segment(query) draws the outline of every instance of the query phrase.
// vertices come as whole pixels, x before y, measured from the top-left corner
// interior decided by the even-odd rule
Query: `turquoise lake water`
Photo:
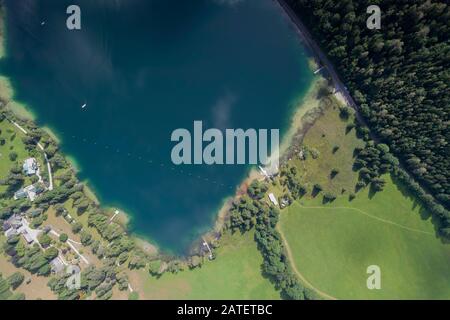
[[[60,138],[63,151],[75,160],[80,170],[79,177],[93,188],[103,205],[119,207],[131,215],[131,231],[154,241],[162,248],[173,253],[185,252],[192,241],[213,225],[217,212],[225,198],[232,195],[250,167],[244,165],[200,166],[173,166],[170,155],[174,144],[170,140],[171,132],[178,127],[192,129],[194,120],[202,120],[205,127],[226,128],[281,129],[281,136],[286,130],[293,111],[293,102],[302,97],[312,80],[305,52],[286,19],[272,0],[250,0],[236,1],[214,0],[171,1],[167,0],[57,0],[27,1],[7,0],[7,57],[0,62],[0,73],[11,78],[18,100],[30,107],[39,125],[50,127]],[[82,31],[69,31],[66,27],[66,7],[75,3],[81,7]]]

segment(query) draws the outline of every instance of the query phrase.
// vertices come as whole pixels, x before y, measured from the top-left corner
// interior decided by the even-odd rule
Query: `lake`
[[[313,75],[308,66],[306,53],[280,10],[272,0],[194,0],[190,1],[148,0],[49,0],[45,1],[7,0],[7,57],[0,62],[0,72],[12,80],[17,100],[27,105],[35,116],[38,124],[49,127],[60,139],[63,152],[77,164],[79,178],[92,188],[103,205],[121,208],[131,216],[131,231],[154,242],[162,249],[177,254],[185,252],[193,241],[214,224],[218,210],[227,197],[232,196],[249,169],[249,165],[172,165],[171,150],[174,144],[170,139],[172,131],[178,128],[192,129],[194,120],[201,120],[206,128],[280,129],[281,135],[287,131],[295,102],[303,96],[311,83]],[[66,25],[66,7],[75,3],[81,7],[81,30],[67,30]]]

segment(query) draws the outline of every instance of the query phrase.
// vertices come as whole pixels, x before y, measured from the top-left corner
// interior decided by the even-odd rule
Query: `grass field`
[[[436,236],[432,222],[421,217],[421,207],[410,198],[406,198],[398,187],[389,179],[385,189],[370,199],[367,190],[363,191],[351,202],[342,196],[329,205],[323,205],[319,199],[307,200],[297,202],[281,214],[280,227],[292,251],[296,267],[309,282],[319,289],[339,299],[450,299],[450,288],[447,283],[450,276],[450,244],[444,244]],[[381,290],[368,290],[366,284],[367,277],[366,270],[369,265],[378,265],[381,269]]]
[[[11,123],[6,120],[0,121],[0,140],[4,139],[4,144],[0,143],[0,179],[5,179],[8,175],[11,169],[16,163],[20,163],[28,157],[28,153],[22,141],[23,134],[16,129]],[[13,152],[17,153],[17,160],[12,162],[9,158],[9,154]],[[0,192],[6,191],[7,187],[3,185],[0,185]]]
[[[0,144],[0,179],[6,177],[14,163],[9,158],[9,154],[14,151],[18,154],[17,161],[22,161],[28,157],[28,153],[25,149],[24,145],[21,139],[22,135],[13,125],[6,120],[3,120],[0,124],[0,131],[1,129],[0,138],[5,139],[5,144],[3,145]]]
[[[291,160],[290,165],[296,166],[299,172],[299,180],[310,188],[313,184],[318,183],[326,190],[339,196],[333,203],[323,204],[322,193],[314,197],[309,193],[282,212],[278,226],[290,250],[291,257],[300,277],[318,290],[332,297],[340,299],[393,299],[397,298],[426,299],[450,299],[450,288],[446,285],[450,272],[450,244],[444,244],[438,239],[433,225],[426,211],[402,188],[391,180],[390,176],[385,176],[387,183],[384,191],[370,195],[368,188],[359,192],[353,201],[349,201],[348,194],[353,191],[359,174],[352,170],[354,147],[363,146],[364,142],[356,137],[355,130],[346,133],[346,125],[352,121],[352,115],[348,121],[340,119],[338,105],[330,105],[305,135],[302,145],[316,150],[318,155],[315,159],[311,156],[303,161],[297,158]],[[369,265],[378,265],[381,269],[381,290],[368,290],[366,283],[368,275],[366,271]],[[339,169],[339,174],[332,179],[329,172],[334,168]],[[281,187],[277,183],[273,188],[274,193],[281,194]],[[333,153],[333,146],[340,146],[337,151]]]
[[[236,234],[232,236],[226,234],[222,239],[223,246],[217,250],[217,259],[213,261],[208,261],[199,269],[184,271],[175,275],[167,273],[158,279],[150,276],[147,271],[132,272],[130,276],[131,284],[139,293],[141,299],[267,299],[281,299],[278,293],[268,279],[262,278],[261,269],[262,257],[257,248],[251,232],[244,235]]]
[[[331,192],[338,196],[336,200],[327,204],[323,204],[323,192],[314,197],[309,193],[282,211],[278,227],[288,247],[288,252],[300,279],[307,285],[313,286],[324,298],[353,299],[450,299],[450,288],[447,281],[450,276],[450,244],[445,244],[437,237],[433,223],[428,214],[414,198],[388,175],[384,177],[387,183],[383,191],[371,195],[368,188],[361,190],[353,201],[349,201],[349,194],[354,191],[354,187],[358,179],[358,173],[352,170],[354,148],[365,145],[363,141],[357,138],[354,129],[346,133],[346,126],[353,120],[352,116],[347,121],[340,119],[338,105],[329,105],[321,116],[304,136],[303,145],[317,150],[318,158],[308,157],[305,161],[295,157],[289,163],[298,169],[300,182],[308,186],[310,191],[313,184],[318,183],[322,185],[324,191]],[[367,268],[370,264],[381,267],[381,290],[367,290]],[[278,184],[274,184],[271,191],[279,195],[286,191]],[[332,168],[339,168],[339,174],[333,178],[329,177]],[[335,152],[331,152],[336,144],[340,148]]]
[[[323,187],[324,191],[328,191],[337,194],[341,193],[343,188],[352,192],[357,181],[358,174],[352,170],[354,159],[353,151],[356,147],[360,147],[364,146],[364,142],[356,137],[354,128],[350,132],[346,132],[346,125],[353,122],[352,114],[347,121],[340,118],[338,107],[334,100],[331,100],[332,104],[328,105],[324,113],[314,124],[308,131],[304,138],[303,143],[308,149],[314,149],[318,152],[318,156],[315,160],[310,154],[305,161],[301,161],[297,158],[291,162],[298,167],[302,173],[301,181],[311,188],[313,184],[319,183]],[[333,168],[338,168],[341,172],[331,179],[330,174]],[[339,146],[338,150],[333,153],[333,146]]]

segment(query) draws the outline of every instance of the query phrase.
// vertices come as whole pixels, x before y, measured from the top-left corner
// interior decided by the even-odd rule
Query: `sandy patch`
[[[15,272],[20,271],[25,277],[25,281],[14,291],[17,292],[24,293],[27,300],[34,300],[38,299],[49,300],[54,300],[57,298],[47,285],[49,278],[33,275],[29,272],[21,268],[20,269],[16,268],[13,264],[9,262],[5,256],[0,255],[0,271],[5,279]],[[31,279],[31,283],[26,284],[27,279]]]

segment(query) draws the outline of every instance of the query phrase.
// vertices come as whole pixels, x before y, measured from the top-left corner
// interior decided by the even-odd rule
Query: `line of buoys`
[[[223,183],[221,183],[215,180],[211,180],[207,177],[203,177],[199,175],[196,175],[196,178],[219,186],[227,188],[231,190],[237,187],[235,186],[227,186]],[[170,170],[173,171],[177,171],[184,176],[185,172],[182,168],[177,170],[177,166],[170,166]],[[146,160],[148,164],[154,164],[154,162],[150,159]],[[114,149],[114,148],[107,145],[106,146],[105,144],[104,149]],[[145,157],[139,156],[137,156],[137,159],[143,161]],[[81,138],[81,141],[86,143],[89,141],[85,138]],[[161,167],[168,167],[163,163],[159,163],[160,168]],[[92,144],[94,145],[98,145],[98,141],[93,141]],[[77,139],[78,138],[74,135],[70,135],[73,139]],[[120,149],[116,149],[115,152],[117,153],[121,153]],[[190,172],[186,174],[191,177],[194,175]],[[129,152],[128,151],[127,156],[131,157],[133,155]],[[62,132],[59,132],[59,134],[63,135],[66,133]]]

